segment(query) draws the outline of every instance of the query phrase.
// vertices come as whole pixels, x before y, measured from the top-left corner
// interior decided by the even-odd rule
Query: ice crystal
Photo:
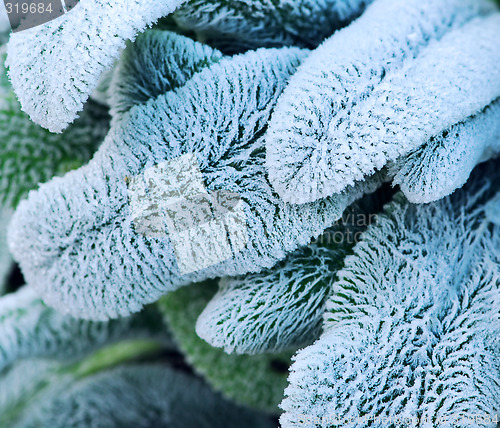
[[[272,266],[335,222],[350,203],[379,186],[380,176],[338,195],[310,205],[292,206],[285,204],[272,190],[265,175],[263,131],[278,96],[305,53],[295,48],[263,49],[224,59],[194,75],[185,85],[132,108],[110,131],[104,143],[88,165],[43,185],[17,208],[10,231],[10,245],[14,256],[19,262],[28,283],[37,287],[49,305],[85,318],[102,319],[130,314],[177,287],[208,278],[241,274]],[[187,275],[181,275],[172,245],[168,238],[157,238],[136,232],[129,199],[131,192],[127,187],[138,176],[164,162],[195,153],[207,193],[228,192],[238,195],[243,203],[248,233],[248,245],[225,261]],[[191,245],[203,241],[203,236],[193,232]],[[155,186],[170,186],[160,175]],[[179,188],[190,183],[172,183]],[[143,198],[144,204],[149,204],[149,198]],[[159,218],[166,213],[155,213]]]
[[[360,18],[328,39],[307,58],[294,76],[278,101],[267,135],[267,164],[271,183],[286,201],[300,203],[312,201],[339,192],[385,166],[387,162],[406,154],[482,110],[500,96],[500,48],[498,34],[500,16],[492,2],[480,0],[445,0],[437,2],[432,0],[379,0],[372,4]]]
[[[8,45],[8,57],[9,75],[24,112],[36,123],[54,132],[60,132],[73,122],[89,96],[97,85],[100,75],[111,67],[125,45],[125,40],[133,40],[136,35],[159,18],[172,12],[184,0],[81,0],[71,11],[47,23],[11,35]]]
[[[325,316],[324,333],[317,342],[296,354],[282,406],[285,412],[281,420],[283,428],[299,426],[328,427],[340,421],[351,421],[348,427],[386,426],[388,421],[407,420],[419,426],[440,427],[470,427],[470,417],[477,416],[479,426],[493,426],[491,421],[500,411],[500,262],[500,228],[491,222],[488,213],[492,198],[498,190],[498,162],[476,171],[466,186],[451,196],[429,205],[410,205],[401,194],[387,208],[374,227],[370,227],[354,250],[354,255],[346,258],[345,265],[332,289]],[[482,421],[488,416],[490,423]]]

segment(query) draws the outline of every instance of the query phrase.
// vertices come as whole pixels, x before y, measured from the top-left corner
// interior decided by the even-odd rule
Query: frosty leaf
[[[370,5],[362,16],[346,28],[339,31],[317,48],[302,64],[279,99],[266,136],[267,162],[270,180],[277,192],[288,202],[304,203],[337,193],[381,168],[389,161],[404,155],[455,124],[478,112],[500,95],[500,69],[496,66],[500,59],[498,31],[500,16],[492,2],[485,0],[410,0],[402,2],[394,0],[379,0]]]
[[[212,347],[197,336],[195,332],[196,319],[215,292],[217,286],[212,281],[188,286],[168,294],[159,301],[158,306],[163,312],[168,326],[187,360],[194,368],[200,374],[217,390],[236,402],[273,413],[278,413],[278,404],[283,397],[283,391],[286,385],[287,368],[290,362],[290,353],[249,356],[239,355],[228,355],[221,350]]]
[[[22,358],[49,357],[59,360],[79,358],[100,346],[128,338],[153,337],[166,343],[170,340],[162,327],[161,319],[154,308],[147,308],[141,313],[128,318],[123,318],[106,322],[96,322],[80,320],[67,315],[63,315],[46,306],[32,289],[25,287],[16,292],[0,298],[0,371],[13,362]]]
[[[380,210],[384,199],[378,193],[363,199],[346,210],[342,218],[306,247],[300,248],[274,267],[261,272],[233,278],[223,278],[219,284],[219,290],[198,318],[196,328],[197,334],[213,346],[224,348],[227,353],[250,354],[265,352],[275,352],[307,345],[319,337],[326,302],[337,271],[342,267],[345,256],[349,254],[365,228],[376,221],[376,214],[371,214]]]
[[[488,220],[497,225],[500,226],[500,191],[488,204],[485,209],[486,217],[487,215]]]
[[[453,127],[414,150],[398,161],[391,168],[394,172],[394,184],[398,184],[405,195],[412,203],[425,203],[437,200],[450,194],[465,183],[476,164],[500,153],[500,98],[487,107],[483,112]]]
[[[114,116],[125,112],[135,105],[143,104],[150,100],[175,88],[184,85],[194,74],[212,63],[217,62],[222,58],[222,54],[218,51],[188,38],[171,32],[155,30],[150,30],[143,34],[123,52],[113,77],[110,90],[111,98],[111,114]]]
[[[0,209],[0,296],[5,293],[6,287],[6,283],[7,277],[11,270],[13,265],[12,257],[9,250],[7,246],[7,226],[11,218],[11,214],[9,210],[4,209]]]
[[[360,14],[371,0],[329,0],[323,1],[309,0],[289,1],[285,0],[271,1],[256,0],[246,1],[237,0],[228,2],[224,0],[191,0],[174,14],[175,21],[183,28],[195,31],[202,39],[232,50],[237,50],[269,46],[298,45],[304,47],[311,47],[315,46],[339,28],[346,25]]]
[[[53,134],[33,123],[26,114],[22,112],[16,97],[7,78],[6,70],[3,65],[5,54],[0,47],[0,205],[15,206],[31,190],[37,187],[39,183],[47,181],[55,175],[59,175],[80,166],[88,161],[96,150],[108,131],[109,119],[106,109],[92,102],[88,104],[78,120],[60,135]]]
[[[382,178],[377,176],[371,180],[326,200],[303,206],[289,206],[272,191],[265,174],[263,132],[276,99],[305,52],[292,48],[278,49],[264,49],[225,59],[196,74],[184,86],[131,109],[110,132],[98,152],[88,165],[43,185],[17,208],[9,234],[12,253],[19,262],[26,280],[40,291],[47,304],[84,318],[101,319],[129,314],[180,286],[210,278],[237,275],[273,266],[291,251],[306,243],[340,218],[344,209],[365,192],[375,191]],[[191,228],[182,220],[173,225],[179,229],[167,234],[167,219],[178,214],[188,220],[203,216],[205,207],[209,214],[215,202],[224,206],[224,196],[237,195],[236,206],[220,210],[212,223],[196,223]],[[195,263],[189,266],[189,256],[222,258],[222,249],[229,251],[228,258],[204,268]],[[247,246],[236,247],[243,241]],[[231,252],[232,244],[238,251]],[[185,252],[179,258],[179,249]]]
[[[23,109],[34,122],[54,132],[60,132],[77,117],[89,95],[95,88],[101,74],[112,66],[113,62],[125,45],[125,41],[134,39],[137,34],[159,18],[172,12],[184,0],[81,0],[76,7],[66,14],[47,23],[36,27],[12,34],[8,44],[8,64],[10,77]]]
[[[324,334],[316,343],[298,353],[292,368],[282,407],[286,411],[281,420],[283,428],[300,426],[331,427],[335,419],[353,418],[356,423],[347,425],[360,427],[392,425],[386,418],[422,418],[411,426],[463,428],[470,425],[466,415],[499,416],[500,406],[500,228],[489,221],[485,207],[498,190],[500,164],[496,162],[474,172],[466,186],[450,197],[429,205],[410,205],[401,194],[389,205],[375,227],[370,227],[354,250],[354,255],[346,258],[345,268],[339,272],[339,281],[334,284],[325,317]],[[494,426],[490,423],[479,426]]]
[[[217,427],[224,428],[243,427],[248,428],[261,427],[266,428],[274,426],[270,420],[264,416],[236,406],[224,401],[197,379],[185,374],[175,372],[166,366],[150,364],[123,366],[79,380],[67,385],[67,381],[55,386],[44,395],[28,405],[23,415],[9,426],[13,428],[36,428],[40,427],[63,428],[116,428],[130,427],[145,428],[158,427],[181,428],[208,428]],[[52,381],[56,383],[59,379],[56,376]]]

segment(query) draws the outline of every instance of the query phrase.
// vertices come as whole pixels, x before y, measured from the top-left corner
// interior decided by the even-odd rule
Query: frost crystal
[[[197,334],[213,346],[224,348],[227,353],[250,354],[265,352],[275,352],[307,345],[319,337],[326,301],[337,272],[342,267],[345,256],[349,254],[365,227],[376,222],[377,214],[372,214],[381,208],[380,198],[377,194],[365,197],[361,203],[356,203],[347,210],[339,221],[307,246],[300,248],[274,267],[258,273],[231,278],[222,278],[219,284],[219,290],[198,318],[196,328]]]
[[[156,300],[163,294],[180,286],[208,278],[241,274],[272,266],[298,247],[318,235],[340,217],[347,206],[366,192],[374,191],[380,184],[380,176],[326,200],[302,206],[288,206],[272,190],[266,178],[264,161],[265,151],[262,135],[277,98],[305,52],[292,48],[278,49],[264,49],[225,59],[196,74],[183,86],[133,108],[111,130],[97,154],[88,165],[43,185],[18,207],[13,219],[9,241],[13,255],[19,261],[27,282],[37,287],[49,305],[85,318],[102,319],[136,312],[145,304]],[[181,275],[171,240],[146,237],[135,231],[127,181],[162,162],[192,153],[196,154],[207,193],[232,192],[242,199],[249,245],[225,261],[190,274]]]
[[[477,423],[481,426],[492,426],[491,419],[500,416],[500,228],[490,222],[488,215],[490,200],[498,192],[499,166],[497,162],[474,172],[466,186],[450,197],[428,205],[410,205],[401,194],[388,206],[375,227],[370,227],[354,250],[354,256],[348,256],[328,302],[323,335],[317,342],[296,355],[282,407],[286,411],[281,420],[283,427],[328,427],[350,419],[349,427],[384,427],[406,418],[415,426],[460,428],[470,426],[470,417],[490,418],[490,423]]]
[[[64,315],[46,306],[31,288],[24,287],[18,291],[0,298],[0,371],[10,364],[22,358],[47,357],[60,360],[80,358],[101,346],[128,338],[143,338],[154,337],[167,343],[170,339],[160,326],[161,319],[155,308],[148,308],[139,314],[135,314],[131,317],[107,322],[96,322],[77,319],[68,315]]]
[[[36,123],[54,132],[60,132],[77,117],[89,95],[96,87],[101,74],[113,65],[114,61],[125,46],[125,41],[134,39],[137,34],[159,18],[172,12],[184,0],[81,0],[75,8],[70,12],[47,23],[27,30],[12,34],[8,44],[8,57],[9,75],[24,112]]]
[[[222,53],[208,46],[167,31],[149,30],[143,34],[123,52],[118,63],[117,68],[112,77],[109,91],[111,108],[111,115],[117,116],[129,110],[135,105],[143,104],[152,99],[173,89],[184,85],[194,74],[210,64],[217,62],[222,58]]]
[[[195,371],[204,377],[215,389],[220,391],[227,397],[239,403],[275,414],[279,410],[277,406],[283,397],[283,391],[286,385],[287,370],[290,363],[291,353],[272,354],[251,356],[243,355],[228,355],[222,350],[213,348],[197,336],[195,330],[195,323],[201,312],[215,292],[216,286],[214,282],[208,281],[182,288],[166,295],[158,303],[158,307],[163,311],[167,326],[171,331],[180,348],[185,355],[188,362],[194,367]]]
[[[425,203],[435,201],[450,194],[465,183],[476,164],[487,160],[491,157],[500,153],[500,99],[498,99],[482,112],[453,127],[419,147],[397,161],[391,166],[394,176],[393,184],[398,184],[409,201],[416,203]]]
[[[344,26],[359,15],[372,0],[325,0],[321,1],[313,0],[279,0],[275,1],[257,0],[244,1],[238,0],[227,1],[215,0],[192,0],[177,11],[174,15],[175,20],[181,27],[195,32],[203,39],[229,50],[240,50],[265,46],[272,47],[287,45],[293,45],[305,47],[314,47],[340,27]]]
[[[309,202],[339,192],[383,167],[389,160],[394,160],[425,143],[432,137],[479,112],[500,95],[500,50],[498,34],[500,15],[490,1],[476,0],[407,0],[380,0],[372,4],[360,18],[328,39],[307,58],[292,79],[280,98],[272,118],[266,138],[267,160],[270,181],[284,200],[297,203]]]

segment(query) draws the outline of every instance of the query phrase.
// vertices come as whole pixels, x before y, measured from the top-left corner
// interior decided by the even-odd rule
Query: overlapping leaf
[[[335,222],[350,203],[379,186],[381,176],[324,201],[298,207],[285,204],[272,190],[265,176],[263,131],[278,96],[305,53],[295,48],[278,49],[264,49],[225,59],[196,74],[184,86],[131,109],[110,132],[100,150],[88,165],[42,186],[17,208],[10,232],[11,249],[29,283],[37,287],[49,305],[85,318],[101,319],[129,314],[177,287],[208,278],[241,274],[272,266]],[[176,235],[150,235],[136,231],[136,214],[129,203],[129,197],[135,197],[133,190],[127,188],[127,183],[152,169],[157,176],[156,192],[169,191],[168,183],[162,183],[162,175],[170,180],[167,169],[160,173],[157,166],[166,161],[178,162],[188,158],[197,162],[199,181],[209,194],[228,192],[239,197],[240,211],[244,212],[245,223],[242,227],[246,245],[224,260],[207,267],[189,266],[193,272],[184,274],[180,269],[172,241]],[[205,239],[198,228],[187,229],[189,238],[177,238],[198,252],[197,247],[217,246],[218,242]],[[180,185],[192,185],[193,176],[188,175]],[[153,207],[145,196],[145,210]],[[202,254],[214,255],[209,250]]]
[[[174,15],[176,22],[183,28],[195,31],[200,38],[230,50],[238,50],[265,46],[272,47],[287,45],[293,45],[305,47],[314,47],[340,27],[344,26],[361,14],[366,6],[372,0],[329,0],[323,1],[309,0],[291,1],[287,0],[269,1],[258,0],[246,1],[237,0],[233,1],[219,0],[192,0],[177,11]]]
[[[335,224],[307,246],[299,249],[272,268],[260,272],[232,278],[222,278],[219,284],[219,290],[203,311],[197,321],[196,328],[198,335],[214,346],[223,348],[227,353],[250,354],[265,352],[274,352],[295,348],[309,344],[319,337],[325,306],[338,270],[342,267],[345,256],[351,253],[352,248],[359,239],[363,230],[370,224],[375,223],[385,197],[377,192],[350,207]],[[384,195],[389,192],[383,188]]]
[[[490,203],[499,189],[498,161],[475,172],[466,186],[452,196],[428,205],[410,205],[401,194],[395,202],[388,205],[384,216],[380,216],[377,225],[368,229],[353,256],[348,257],[328,303],[323,335],[315,344],[299,352],[291,369],[290,380],[282,406],[285,412],[281,420],[283,427],[307,426],[326,427],[347,420],[350,426],[363,427],[407,423],[432,427],[469,427],[473,416],[479,426],[493,426],[492,419],[500,414],[500,228],[489,220]]]
[[[169,336],[163,327],[160,316],[154,307],[147,308],[142,312],[129,317],[107,322],[96,322],[77,319],[69,315],[64,315],[45,305],[32,289],[24,287],[16,292],[0,298],[0,371],[12,363],[23,358],[49,357],[56,360],[69,360],[79,358],[102,346],[121,340],[129,338],[153,338],[166,344],[170,342]]]
[[[195,328],[196,320],[215,292],[217,285],[213,282],[205,282],[180,289],[163,297],[158,304],[164,315],[168,326],[187,360],[199,374],[203,376],[215,389],[220,391],[227,397],[239,403],[272,413],[279,413],[278,403],[283,399],[283,391],[286,385],[287,369],[290,363],[291,353],[284,353],[252,356],[234,355],[228,355],[219,349],[213,348],[196,335]]]
[[[395,162],[391,169],[394,176],[393,184],[398,184],[405,195],[412,203],[426,203],[435,201],[450,194],[465,183],[475,165],[500,153],[500,99],[497,99],[483,111],[442,133]]]
[[[37,427],[66,428],[82,428],[91,426],[98,428],[112,428],[135,427],[141,428],[160,427],[182,428],[243,427],[252,428],[256,426],[265,428],[273,426],[270,420],[259,414],[233,405],[225,401],[208,389],[206,385],[188,375],[174,371],[166,366],[158,364],[125,365],[78,380],[73,379],[62,381],[56,376],[49,380],[54,383],[53,387],[36,401],[30,402],[23,416],[9,426],[16,428],[33,428]]]
[[[170,13],[184,1],[182,0],[81,0],[71,11],[45,24],[12,34],[8,44],[8,63],[12,83],[23,109],[34,122],[54,132],[61,132],[70,123],[74,121],[89,96],[97,85],[100,75],[109,68],[125,46],[125,41],[134,39],[136,35],[159,18]]]
[[[76,168],[87,162],[97,149],[104,138],[109,128],[109,117],[105,108],[95,103],[91,102],[86,106],[79,119],[60,135],[53,134],[32,122],[26,114],[21,111],[19,103],[8,80],[4,65],[5,55],[4,48],[0,48],[0,206],[14,206],[41,182],[46,182],[55,175],[61,175],[69,170]]]
[[[135,105],[143,104],[177,87],[183,86],[194,74],[210,64],[217,62],[222,58],[222,53],[208,46],[168,31],[150,30],[139,36],[136,41],[123,52],[111,81],[109,92],[112,116],[117,116],[126,112]]]
[[[497,36],[500,18],[492,2],[479,0],[410,1],[380,0],[369,6],[361,17],[346,28],[336,33],[312,53],[292,78],[277,104],[266,138],[267,162],[270,180],[277,191],[287,201],[301,204],[339,192],[413,150],[482,110],[500,96],[500,72],[496,65],[500,59],[500,47]],[[480,146],[478,158],[486,153]],[[466,178],[471,170],[463,172]]]

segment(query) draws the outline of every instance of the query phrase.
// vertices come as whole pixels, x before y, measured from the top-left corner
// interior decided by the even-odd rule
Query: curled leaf
[[[336,33],[313,52],[300,67],[279,99],[266,136],[267,160],[270,181],[281,197],[288,202],[305,203],[343,191],[346,187],[364,179],[394,160],[427,142],[432,137],[479,112],[500,96],[500,72],[496,65],[500,59],[500,50],[497,36],[500,16],[492,2],[479,0],[410,1],[381,0],[371,4],[359,19]]]
[[[60,132],[76,119],[88,97],[96,87],[101,74],[111,67],[114,61],[125,46],[125,41],[134,39],[136,35],[159,18],[172,12],[184,0],[81,0],[71,11],[47,23],[11,35],[8,45],[8,57],[7,62],[10,78],[23,110],[36,123],[53,132]]]
[[[270,267],[331,225],[353,201],[379,187],[383,177],[379,176],[324,201],[299,207],[287,205],[273,192],[265,174],[263,133],[275,102],[305,52],[294,48],[264,49],[225,59],[196,74],[183,86],[133,108],[111,130],[102,146],[89,164],[41,187],[19,206],[13,218],[9,241],[14,257],[19,261],[27,282],[38,288],[47,304],[84,318],[99,319],[128,315],[180,286],[210,278],[241,274]]]
[[[370,227],[354,250],[354,255],[346,258],[345,266],[333,287],[325,315],[324,333],[316,343],[299,352],[294,358],[285,399],[281,405],[285,412],[281,419],[282,427],[310,426],[328,427],[341,421],[354,421],[357,427],[380,426],[388,423],[454,427],[470,427],[470,417],[474,415],[482,426],[492,426],[493,417],[499,418],[500,409],[500,228],[492,223],[487,215],[490,202],[498,190],[499,170],[497,161],[474,172],[466,186],[450,197],[428,205],[410,205],[401,194],[386,209],[385,215],[380,216],[376,226]]]
[[[432,202],[447,196],[465,184],[471,172],[476,165],[500,153],[500,99],[497,99],[483,111],[459,124],[455,125],[398,160],[391,167],[394,177],[393,183],[398,184],[408,200],[414,203],[425,203]]]

